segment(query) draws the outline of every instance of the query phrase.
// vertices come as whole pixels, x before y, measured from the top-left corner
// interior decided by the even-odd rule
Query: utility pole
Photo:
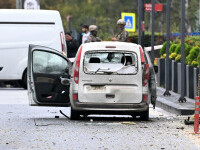
[[[153,65],[154,63],[154,27],[155,13],[155,0],[151,0],[152,8],[151,15],[152,13],[151,26],[151,31],[152,29],[151,34],[151,60]]]
[[[138,44],[140,44],[144,49],[144,31],[142,29],[142,24],[144,27],[144,0],[138,0]]]
[[[166,96],[171,96],[170,91],[169,93],[169,88],[170,84],[169,79],[170,74],[169,73],[169,56],[170,40],[170,0],[167,0],[167,4],[166,8],[167,6],[166,14],[167,30],[167,35],[166,40],[167,38],[166,49],[166,53],[165,68],[165,88],[166,90],[163,95]]]
[[[16,0],[16,9],[19,9],[20,7],[20,0]]]
[[[22,0],[16,0],[16,9],[22,9]]]
[[[142,29],[141,27],[142,23],[141,25],[142,21],[141,22],[142,18],[142,4],[141,0],[138,0],[138,44],[141,45],[142,45]]]
[[[179,102],[186,102],[185,95],[185,48],[184,44],[185,36],[185,0],[181,0],[181,97],[179,98]]]
[[[142,29],[141,38],[141,45],[144,49],[145,44],[144,46],[145,36],[145,27],[144,16],[145,18],[144,14],[145,10],[144,12],[144,0],[141,0],[141,14],[142,20],[141,18],[142,23],[141,21],[141,27],[142,25],[144,29]]]

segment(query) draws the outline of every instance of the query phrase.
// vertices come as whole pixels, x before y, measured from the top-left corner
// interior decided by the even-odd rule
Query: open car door
[[[157,86],[156,75],[153,64],[152,65],[150,57],[147,51],[145,51],[145,55],[147,59],[150,69],[149,68],[150,73],[149,80],[149,86],[151,93],[151,102],[154,108],[155,108],[157,96]]]
[[[28,62],[28,88],[29,104],[32,106],[70,106],[69,92],[70,84],[70,78],[71,70],[72,66],[71,63],[66,57],[56,50],[45,47],[33,45],[29,45]]]

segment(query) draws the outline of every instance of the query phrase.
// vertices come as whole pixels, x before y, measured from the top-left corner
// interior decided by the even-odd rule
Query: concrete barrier
[[[186,96],[190,98],[194,98],[194,78],[193,67],[188,65],[186,65]]]
[[[176,63],[173,59],[172,61],[172,66],[171,64],[172,67],[171,72],[172,70],[171,75],[171,84],[172,82],[171,86],[172,84],[171,88],[173,92],[178,92],[177,78],[177,61]]]
[[[165,59],[162,59],[158,58],[157,61],[158,69],[157,78],[158,82],[158,86],[163,86],[165,83]]]
[[[181,94],[181,82],[185,82],[185,93],[184,91],[185,94],[184,95],[186,96],[186,85],[187,87],[186,82],[186,78],[182,80],[181,77],[181,63],[177,63],[177,71],[178,71],[177,75],[178,89],[178,93]],[[185,70],[184,73],[186,72]],[[185,68],[186,68],[186,67],[185,66]],[[185,77],[186,77],[186,76],[185,75]]]

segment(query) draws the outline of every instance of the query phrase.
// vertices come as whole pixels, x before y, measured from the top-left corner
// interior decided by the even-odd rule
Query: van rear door
[[[71,65],[70,61],[63,55],[59,52],[55,50],[45,47],[31,45],[29,46],[28,63],[28,88],[29,102],[31,106],[68,106],[70,105],[69,94],[70,83]]]
[[[101,103],[140,103],[142,100],[142,78],[141,65],[141,61],[136,52],[128,51],[109,51],[87,51],[85,54],[80,67],[80,73],[79,78],[80,76],[79,91],[78,96],[80,102]]]

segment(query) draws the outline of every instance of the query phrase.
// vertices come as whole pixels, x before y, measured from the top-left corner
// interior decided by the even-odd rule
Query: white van
[[[141,119],[145,120],[149,120],[149,104],[152,103],[155,107],[156,99],[156,82],[154,69],[148,54],[144,52],[141,46],[136,44],[123,42],[95,42],[91,43],[87,43],[82,45],[77,53],[76,60],[74,61],[73,70],[71,78],[72,81],[70,94],[71,110],[71,119],[79,119],[80,115],[99,114],[128,114],[134,116],[139,115]]]
[[[128,114],[133,116],[137,115],[141,116],[141,119],[148,120],[149,118],[149,104],[152,103],[154,107],[156,103],[156,82],[154,69],[148,54],[144,52],[140,45],[122,42],[93,42],[81,45],[77,53],[73,66],[69,59],[52,49],[45,47],[31,45],[29,49],[28,68],[28,89],[29,101],[31,106],[71,106],[71,119],[75,120],[80,118],[80,115],[99,114],[105,113],[112,114]]]
[[[62,23],[60,15],[58,11],[50,10],[32,10],[0,9],[0,35],[1,33],[0,40],[0,80],[21,80],[22,87],[26,88],[27,61],[28,55],[28,50],[29,44],[33,44],[47,46],[59,51],[66,55],[66,46],[64,32]]]

